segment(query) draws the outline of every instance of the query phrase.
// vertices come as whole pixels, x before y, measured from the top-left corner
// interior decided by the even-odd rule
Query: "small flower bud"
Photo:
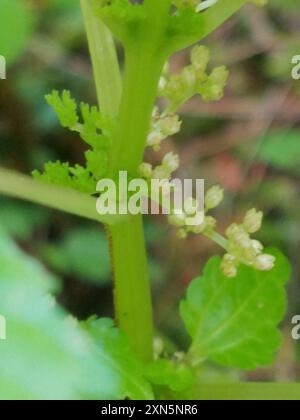
[[[251,234],[255,233],[260,230],[261,226],[262,226],[263,214],[262,212],[259,212],[255,209],[250,209],[246,214],[244,220],[243,225],[246,231]]]
[[[204,232],[206,228],[205,222],[203,222],[203,223],[190,226],[189,227],[189,231],[195,234],[200,234]]]
[[[179,227],[185,226],[186,219],[186,215],[178,210],[172,214],[168,216],[168,220],[170,224],[174,226]]]
[[[256,254],[260,254],[263,250],[263,246],[260,242],[256,240],[252,240],[251,242],[252,248],[255,252]]]
[[[165,156],[163,160],[162,165],[165,169],[165,170],[169,172],[170,174],[178,169],[179,165],[179,157],[178,155],[173,153],[172,151]]]
[[[205,196],[205,206],[207,210],[209,210],[215,208],[223,201],[224,195],[224,190],[218,186],[214,186],[208,190]]]
[[[240,227],[235,223],[232,224],[228,227],[226,231],[226,235],[229,239],[233,239],[235,235],[239,232]]]
[[[272,269],[273,269],[276,260],[274,256],[267,254],[260,254],[256,259],[254,263],[254,267],[258,270],[264,271],[268,271]]]
[[[152,173],[152,177],[153,179],[164,180],[169,180],[171,176],[170,171],[163,166],[161,165],[155,168]]]
[[[237,274],[237,262],[234,256],[230,254],[225,254],[222,260],[221,267],[221,269],[226,277],[232,278],[236,276]]]
[[[200,70],[205,71],[208,64],[210,60],[210,51],[207,47],[203,46],[197,46],[192,49],[191,56],[191,61],[193,66],[196,70]]]
[[[186,89],[192,89],[196,82],[197,81],[195,71],[193,67],[194,66],[188,66],[184,68],[181,74],[181,78],[182,84]]]
[[[151,178],[153,170],[151,164],[145,162],[141,164],[139,168],[139,172],[141,176],[147,178]]]
[[[161,118],[158,124],[161,132],[164,137],[167,137],[175,134],[179,132],[182,124],[178,116],[179,115],[173,114],[175,115],[169,115],[163,118]]]
[[[234,246],[240,247],[243,250],[247,250],[245,249],[251,248],[251,240],[248,234],[244,229],[243,227],[236,224],[233,224],[228,227],[226,234]]]
[[[211,216],[206,216],[204,221],[205,227],[205,231],[209,232],[215,229],[217,222],[215,218]]]
[[[160,132],[156,131],[152,131],[149,135],[147,139],[147,146],[152,147],[153,147],[154,150],[157,151],[160,149],[160,145],[162,141],[164,138]]]
[[[186,239],[187,237],[187,233],[185,229],[179,229],[177,233],[178,234],[176,234],[179,239]]]
[[[221,66],[214,69],[205,82],[199,88],[199,93],[202,97],[204,101],[216,101],[221,99],[224,93],[224,89],[228,78],[228,71],[225,66]]]
[[[199,206],[199,202],[195,199],[192,197],[190,197],[186,199],[184,203],[184,210],[185,212],[188,216],[192,216],[196,215]]]

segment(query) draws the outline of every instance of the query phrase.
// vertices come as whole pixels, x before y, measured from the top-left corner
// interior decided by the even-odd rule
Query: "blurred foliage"
[[[35,229],[45,224],[48,220],[48,213],[40,208],[36,206],[20,202],[13,202],[0,199],[0,223],[2,227],[8,233],[15,238],[22,241],[30,240]]]
[[[291,171],[293,173],[300,175],[300,131],[294,130],[287,130],[282,131],[278,131],[267,134],[258,140],[258,147],[257,160],[281,170]]]
[[[0,54],[6,58],[7,64],[11,64],[20,54],[24,49],[33,30],[33,21],[32,16],[25,4],[26,3],[19,0],[1,0],[0,4],[1,8],[0,23]]]
[[[110,270],[108,248],[106,237],[102,232],[91,228],[75,229],[67,233],[61,241],[56,244],[48,244],[43,248],[42,253],[45,260],[51,268],[62,274],[69,275],[73,275],[78,278],[96,284],[107,284],[110,280]]]
[[[0,308],[7,321],[6,328],[7,341],[0,341],[0,391],[1,399],[43,400],[102,399],[123,399],[128,396],[134,399],[152,399],[151,387],[141,373],[143,370],[129,348],[126,337],[115,328],[112,321],[107,319],[97,320],[93,318],[79,326],[75,319],[66,316],[65,312],[59,307],[49,293],[57,290],[57,280],[46,272],[38,262],[20,252],[6,235],[0,232]]]

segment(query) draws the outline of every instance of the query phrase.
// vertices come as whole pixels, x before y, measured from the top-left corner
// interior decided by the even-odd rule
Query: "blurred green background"
[[[282,327],[284,338],[282,349],[273,367],[243,374],[243,379],[290,381],[300,379],[300,344],[291,339],[291,317],[300,313],[300,260],[299,256],[300,240],[300,81],[292,81],[291,74],[293,55],[300,54],[300,17],[298,0],[272,0],[267,8],[262,9],[249,5],[204,42],[212,49],[213,64],[226,64],[231,72],[225,98],[217,103],[206,104],[196,97],[182,109],[183,130],[175,139],[166,141],[160,153],[148,153],[148,158],[157,163],[167,151],[175,148],[181,156],[180,176],[206,179],[207,185],[218,183],[226,189],[226,200],[216,214],[221,232],[233,220],[239,221],[247,209],[254,206],[265,211],[266,216],[264,227],[258,238],[265,243],[278,246],[287,254],[293,266],[293,278],[289,286],[289,308],[286,320]],[[54,114],[44,100],[44,95],[54,89],[69,89],[76,98],[95,104],[96,100],[79,2],[74,0],[0,0],[0,53],[8,59],[7,80],[0,80],[0,165],[26,173],[41,168],[46,161],[58,159],[81,164],[84,150],[83,144],[76,135],[61,128]],[[26,253],[41,261],[48,269],[63,281],[57,297],[58,302],[80,320],[92,315],[113,316],[111,275],[105,233],[98,224],[29,204],[0,197],[0,224]],[[191,279],[200,274],[204,263],[212,255],[223,251],[202,236],[193,236],[185,241],[177,241],[174,229],[168,226],[164,217],[147,217],[145,222],[150,274],[153,287],[154,308],[156,327],[176,345],[186,346],[187,342],[178,313],[178,303]],[[173,58],[172,66],[176,72],[187,60],[188,51]]]

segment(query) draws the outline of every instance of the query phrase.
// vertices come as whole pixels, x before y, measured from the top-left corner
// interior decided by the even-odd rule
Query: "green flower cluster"
[[[224,195],[224,191],[218,186],[214,186],[208,190],[205,196],[205,207],[204,214],[198,210],[199,206],[199,202],[192,198],[188,198],[184,204],[184,211],[179,211],[177,208],[168,218],[170,224],[179,228],[177,235],[180,239],[185,239],[189,233],[200,234],[204,234],[211,237],[217,223],[215,218],[208,214],[210,210],[217,207],[223,199]],[[188,222],[191,216],[195,220],[199,219],[199,223],[191,225]]]
[[[58,91],[53,91],[52,94],[46,96],[46,100],[54,110],[62,126],[70,130],[78,133],[83,141],[88,144],[89,148],[85,153],[86,165],[82,166],[77,164],[73,167],[64,162],[50,162],[46,164],[44,172],[34,171],[33,174],[34,178],[54,184],[72,188],[76,190],[90,194],[95,194],[97,182],[107,174],[108,166],[108,153],[111,143],[111,139],[114,121],[101,113],[97,107],[93,106],[92,107],[85,103],[80,103],[80,111],[83,122],[80,122],[77,103],[71,96],[69,91],[64,90],[60,95]]]
[[[161,142],[165,139],[169,137],[174,135],[180,131],[181,127],[181,122],[178,115],[174,114],[164,114],[160,115],[159,110],[156,106],[155,108],[152,117],[151,129],[147,139],[147,146],[152,147],[154,151],[160,151]]]
[[[171,113],[175,111],[192,97],[198,94],[201,96],[204,101],[216,101],[221,99],[224,93],[224,89],[228,78],[228,71],[224,65],[216,68],[210,73],[208,73],[207,68],[210,58],[210,52],[208,48],[204,46],[197,46],[192,49],[190,57],[192,63],[184,68],[179,74],[170,74],[166,68],[160,82],[160,96],[164,97],[168,100],[168,105],[166,113]]]
[[[229,226],[226,232],[226,236],[228,237],[228,253],[223,258],[221,267],[225,275],[229,277],[235,277],[240,263],[251,266],[260,271],[270,271],[274,266],[275,262],[275,258],[271,255],[263,253],[263,245],[258,241],[252,239],[250,235],[256,233],[262,226],[263,213],[259,212],[255,209],[251,209],[247,213],[241,226],[235,223]]]

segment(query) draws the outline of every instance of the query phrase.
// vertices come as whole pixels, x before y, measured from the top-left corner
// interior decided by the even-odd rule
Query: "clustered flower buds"
[[[184,204],[184,211],[175,209],[168,219],[170,224],[180,228],[178,232],[178,237],[182,239],[186,238],[189,233],[211,235],[216,226],[216,219],[213,217],[207,214],[209,210],[218,206],[223,199],[224,192],[219,186],[215,186],[208,190],[205,197],[204,210],[199,210],[199,202],[191,197],[186,200]],[[192,217],[192,223],[190,222]]]
[[[171,152],[167,154],[163,159],[162,164],[154,168],[153,168],[151,164],[145,162],[140,165],[139,170],[140,175],[148,180],[150,178],[162,180],[170,180],[173,172],[177,170],[179,166],[179,156]]]
[[[181,122],[177,114],[160,115],[158,110],[159,109],[155,108],[153,114],[152,121],[152,125],[150,133],[147,139],[147,145],[153,148],[155,152],[160,150],[161,142],[165,139],[179,132],[181,128]]]
[[[169,74],[167,67],[162,76],[160,83],[160,95],[166,98],[169,102],[168,110],[174,112],[183,104],[188,100],[195,95],[200,94],[205,101],[218,100],[222,98],[228,75],[228,71],[224,66],[216,67],[209,75],[207,71],[207,67],[210,60],[210,52],[208,48],[204,46],[197,46],[192,49],[191,56],[191,64],[183,68],[183,70],[178,74]]]
[[[252,239],[250,235],[257,232],[261,228],[263,216],[263,212],[259,212],[255,209],[251,209],[246,214],[243,223],[240,225],[234,223],[228,227],[226,234],[228,241],[228,253],[223,258],[221,267],[224,273],[228,277],[236,277],[238,267],[240,263],[253,267],[258,270],[265,271],[271,270],[274,266],[275,262],[275,258],[271,255],[263,253],[263,245],[258,241]]]

